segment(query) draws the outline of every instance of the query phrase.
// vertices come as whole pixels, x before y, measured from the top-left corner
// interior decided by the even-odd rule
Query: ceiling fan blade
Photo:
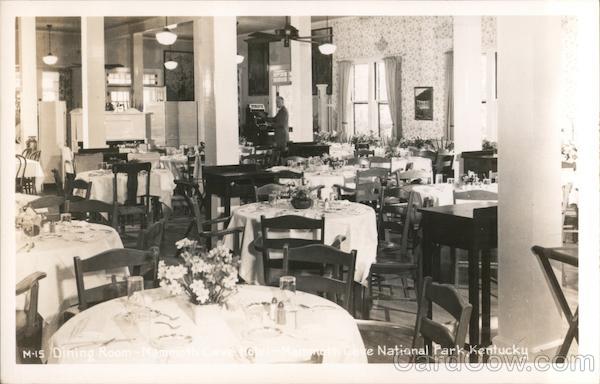
[[[315,41],[314,41],[306,39],[296,38],[291,38],[289,39],[294,40],[300,42],[315,44],[319,45],[323,43]]]
[[[299,36],[296,38],[303,39],[320,39],[333,37],[332,33],[327,35],[319,35],[303,36]]]
[[[261,32],[253,32],[248,35],[248,37],[273,41],[278,41],[282,38],[280,36],[273,34]]]

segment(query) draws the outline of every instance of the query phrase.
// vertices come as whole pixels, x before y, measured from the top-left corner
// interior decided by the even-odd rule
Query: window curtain
[[[352,65],[350,61],[338,61],[338,79],[337,102],[337,129],[338,133],[343,134],[350,135],[348,121],[350,117],[350,112],[349,103],[350,97],[349,86],[351,66]]]
[[[453,51],[449,51],[445,53],[446,65],[446,88],[447,92],[446,109],[446,117],[445,138],[449,140],[454,140],[454,131],[453,108]]]
[[[393,125],[392,130],[392,139],[398,139],[402,137],[402,108],[401,85],[401,57],[388,57],[383,59],[385,67],[388,104]]]

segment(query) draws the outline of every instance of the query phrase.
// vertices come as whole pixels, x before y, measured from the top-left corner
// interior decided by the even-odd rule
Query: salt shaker
[[[273,297],[269,308],[269,316],[273,322],[277,320],[276,315],[277,317],[277,304],[278,302],[276,297]]]
[[[277,325],[281,325],[282,326],[286,324],[286,318],[285,307],[283,301],[281,301],[277,306],[277,317],[276,321]]]

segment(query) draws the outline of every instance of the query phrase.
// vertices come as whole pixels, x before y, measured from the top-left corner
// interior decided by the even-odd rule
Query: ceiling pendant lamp
[[[236,59],[237,64],[241,64],[244,60],[244,56],[242,55],[237,54]]]
[[[166,18],[165,26],[162,31],[157,32],[155,35],[156,39],[160,44],[165,45],[170,45],[174,44],[177,39],[177,35],[170,30],[173,29],[177,26],[175,25],[168,25],[168,19],[166,16],[165,20]]]
[[[337,46],[331,43],[327,42],[318,46],[319,51],[324,55],[329,55],[333,54],[336,50]],[[328,17],[326,17],[326,26],[328,29]]]
[[[178,64],[177,62],[172,59],[171,55],[171,51],[166,51],[166,58],[168,55],[169,59],[165,62],[164,63],[164,67],[168,70],[173,70],[177,68]]]
[[[48,54],[42,58],[42,61],[47,65],[53,65],[57,63],[58,58],[54,55],[51,52],[51,36],[50,32],[51,32],[52,25],[47,25],[48,33]]]

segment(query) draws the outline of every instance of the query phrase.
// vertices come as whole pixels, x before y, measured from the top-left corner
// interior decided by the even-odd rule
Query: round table
[[[77,173],[77,178],[88,182],[92,181],[92,186],[90,194],[90,199],[103,201],[109,203],[113,203],[113,183],[114,175],[111,170],[94,170]],[[150,195],[159,196],[161,201],[170,207],[175,186],[173,174],[167,169],[152,169],[150,176]],[[117,196],[119,203],[124,203],[126,198],[127,182],[127,174],[119,174],[118,177]],[[138,195],[144,194],[146,186],[146,175],[140,173],[138,176]]]
[[[78,302],[73,260],[75,256],[85,259],[107,250],[115,248],[122,248],[123,244],[117,232],[112,228],[107,226],[78,221],[72,221],[70,225],[57,223],[55,233],[48,233],[44,231],[37,237],[28,237],[20,231],[16,231],[16,282],[37,271],[45,272],[48,276],[40,281],[39,286],[38,313],[44,318],[45,324],[43,331],[43,345],[47,343],[48,338],[59,327],[59,314],[65,309]],[[92,287],[108,283],[112,274],[125,275],[128,271],[120,269],[115,271],[87,274],[85,280],[87,287]],[[17,307],[22,307],[23,296],[19,296]]]
[[[126,297],[114,299],[89,308],[71,319],[52,337],[48,363],[282,363],[297,363],[309,361],[314,352],[323,352],[323,363],[367,363],[364,346],[354,320],[344,309],[325,299],[308,293],[297,292],[286,312],[286,318],[291,320],[284,326],[278,326],[268,319],[268,309],[261,302],[270,303],[273,297],[279,297],[281,291],[277,288],[260,286],[238,285],[237,290],[227,301],[226,306],[211,316],[213,321],[206,327],[198,326],[194,321],[194,308],[186,296],[172,296],[161,288],[145,291],[142,295],[144,305],[154,311],[145,311],[135,320],[127,317]]]
[[[286,215],[298,215],[313,218],[319,218],[325,215],[325,244],[331,244],[338,235],[345,235],[347,240],[342,243],[341,249],[347,252],[354,249],[358,250],[354,280],[365,285],[371,263],[375,263],[378,237],[375,211],[370,206],[346,201],[336,201],[331,203],[331,209],[326,211],[321,207],[315,207],[303,210],[294,209],[288,200],[280,200],[275,207],[263,202],[248,204],[237,208],[233,213],[229,227],[244,227],[241,257],[240,275],[246,282],[264,284],[262,254],[256,251],[251,244],[260,234],[260,220],[261,214],[269,218]],[[270,258],[282,257],[280,253],[270,252]],[[291,233],[294,237],[301,236],[306,232]]]

